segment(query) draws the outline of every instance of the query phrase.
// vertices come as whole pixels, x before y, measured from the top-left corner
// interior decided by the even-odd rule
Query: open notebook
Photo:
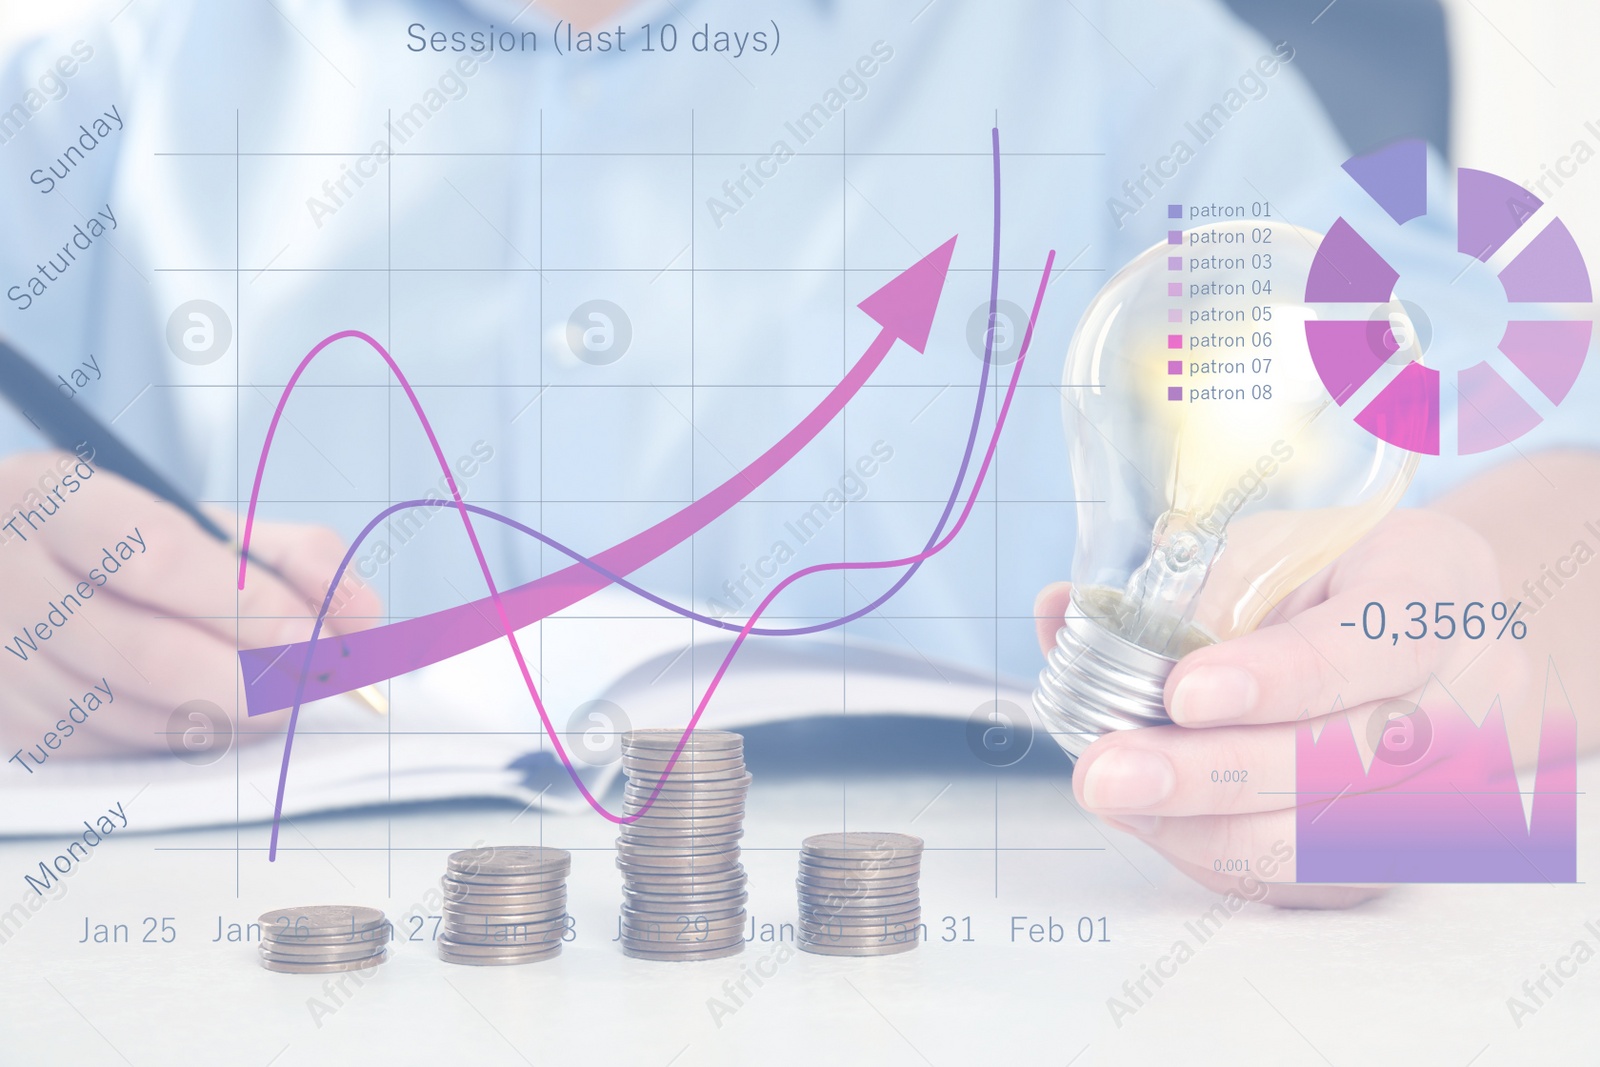
[[[545,737],[506,640],[500,640],[392,682],[390,716],[379,717],[346,696],[310,704],[300,714],[284,807],[286,817],[359,806],[471,797],[498,797],[559,811],[577,810],[585,804]],[[606,592],[585,602],[583,615],[563,615],[518,632],[530,663],[547,665],[540,692],[589,789],[599,796],[621,771],[604,724],[620,709],[631,727],[682,727],[731,642],[728,634],[688,647],[690,625],[675,616],[646,614],[638,600]],[[930,661],[915,651],[851,642],[847,651],[836,634],[805,638],[753,638],[741,649],[700,724],[705,729],[732,729],[827,714],[897,714],[967,718],[988,701],[1000,699],[1028,708],[1029,692],[967,668]],[[55,834],[79,829],[83,819],[122,801],[134,832],[271,819],[288,711],[248,720],[243,730],[268,734],[236,745],[214,762],[199,767],[167,756],[88,761],[53,760],[34,776],[0,776],[0,835]]]

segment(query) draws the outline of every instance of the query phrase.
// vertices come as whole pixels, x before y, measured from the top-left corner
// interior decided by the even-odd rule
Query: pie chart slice
[[[1312,320],[1305,323],[1308,346],[1314,366],[1321,380],[1337,404],[1343,405],[1399,348],[1388,322],[1380,320]]]
[[[1460,372],[1456,379],[1459,393],[1458,416],[1458,450],[1460,455],[1470,455],[1492,450],[1518,438],[1542,422],[1542,417],[1486,362],[1481,362]]]
[[[1499,278],[1511,302],[1588,302],[1592,300],[1590,281],[1581,252],[1567,227],[1558,218],[1544,229],[1500,272]]]
[[[1306,301],[1311,302],[1337,302],[1386,303],[1391,299],[1398,274],[1342,217],[1335,221],[1317,249],[1306,281]]]
[[[1355,418],[1356,423],[1386,442],[1414,452],[1431,455],[1440,455],[1440,373],[1419,363],[1410,363]]]
[[[1420,139],[1405,139],[1365,155],[1352,158],[1342,168],[1360,185],[1362,189],[1398,223],[1402,224],[1427,213],[1427,143]]]
[[[1565,398],[1581,371],[1590,344],[1593,323],[1587,320],[1525,321],[1510,321],[1498,348],[1552,402],[1558,404]]]
[[[1458,251],[1486,262],[1543,204],[1539,198],[1519,185],[1489,172],[1463,168],[1458,171]]]

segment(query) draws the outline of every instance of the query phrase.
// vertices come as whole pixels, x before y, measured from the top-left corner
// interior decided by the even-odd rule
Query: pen
[[[13,346],[0,338],[0,392],[57,447],[81,456],[87,447],[96,465],[148,490],[183,512],[205,533],[239,551],[237,541],[179,489],[128,446],[86,408],[60,392],[41,370]],[[387,702],[376,686],[368,685],[355,691],[356,696],[379,714],[387,714]],[[294,587],[278,569],[253,557],[250,563]]]

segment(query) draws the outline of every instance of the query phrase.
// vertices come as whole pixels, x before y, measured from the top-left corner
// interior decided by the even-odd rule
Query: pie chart
[[[1356,423],[1387,443],[1421,454],[1441,455],[1441,396],[1456,396],[1455,455],[1481,454],[1516,440],[1544,421],[1527,399],[1535,389],[1554,405],[1564,401],[1580,373],[1591,341],[1592,324],[1587,309],[1557,309],[1584,317],[1540,318],[1554,305],[1588,304],[1594,298],[1582,254],[1568,228],[1557,218],[1546,222],[1495,275],[1513,312],[1496,346],[1505,360],[1482,358],[1450,375],[1416,360],[1395,360],[1400,347],[1388,322],[1374,318],[1312,319],[1306,323],[1307,342],[1316,371],[1335,402],[1343,406],[1371,380],[1389,378],[1353,418]],[[1392,302],[1400,274],[1341,216],[1317,248],[1305,287],[1306,303],[1380,305]],[[1457,173],[1457,252],[1486,263],[1531,221],[1544,203],[1524,187],[1487,171],[1460,168]],[[1422,140],[1404,140],[1346,162],[1343,168],[1399,227],[1427,214],[1427,150]]]

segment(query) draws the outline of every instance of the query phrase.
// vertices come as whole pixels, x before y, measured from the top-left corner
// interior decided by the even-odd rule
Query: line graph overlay
[[[258,469],[246,526],[247,540],[259,496],[259,490],[272,435],[293,386],[313,358],[335,340],[350,337],[361,338],[378,352],[402,386],[416,413],[449,485],[454,503],[460,515],[482,572],[501,626],[501,632],[506,636],[544,728],[577,789],[595,811],[614,823],[629,823],[649,810],[694,728],[704,712],[733,659],[761,615],[785,588],[809,574],[834,570],[882,569],[917,565],[941,551],[953,541],[969,517],[993,459],[1018,382],[1056,254],[1052,251],[1048,256],[1014,371],[996,420],[985,455],[962,513],[951,530],[918,554],[896,560],[821,564],[806,568],[789,576],[770,591],[741,629],[703,695],[668,763],[667,769],[640,811],[631,816],[617,816],[605,809],[591,794],[573,766],[548,715],[523,655],[505,604],[497,587],[471,521],[468,508],[462,500],[458,488],[445,460],[441,448],[421,406],[400,368],[376,340],[358,331],[345,331],[322,342],[302,362],[289,383],[274,415]],[[906,340],[920,351],[925,346],[933,312],[954,243],[954,238],[862,303],[861,307],[884,327],[868,354],[882,342],[884,355],[896,337]],[[269,858],[275,860],[281,819],[282,806],[298,713],[305,697],[316,642],[338,580],[332,583],[306,649],[306,670],[302,671],[297,682],[278,785]],[[993,145],[995,217],[994,261],[991,271],[991,307],[997,298],[999,241],[1000,189],[998,129],[992,132]],[[779,451],[793,438],[801,434],[814,422],[821,421],[811,432],[812,437],[836,412],[822,416],[820,407],[787,437],[757,460],[758,464]],[[865,355],[830,397],[834,397],[847,387],[850,379],[870,361]],[[665,524],[660,524],[608,551],[603,556],[633,545]],[[727,492],[742,476],[736,476],[707,496]],[[985,351],[985,382],[992,353],[992,331]],[[587,565],[596,561],[586,560],[557,574],[567,574],[578,568],[593,573]],[[882,357],[878,353],[875,361],[859,376],[855,389]],[[963,473],[970,458],[971,439],[969,435],[969,449],[962,463]],[[246,567],[242,561],[240,577],[241,588],[246,578]],[[279,658],[295,646],[287,646],[279,652]],[[941,527],[948,515],[948,507],[940,522]],[[916,284],[905,284],[908,278],[915,278]],[[929,281],[936,273],[936,285]],[[594,588],[603,588],[606,583],[602,582]],[[696,507],[692,503],[685,513]]]

